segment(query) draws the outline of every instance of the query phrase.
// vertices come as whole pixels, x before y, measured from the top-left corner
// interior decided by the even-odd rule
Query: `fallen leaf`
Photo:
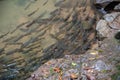
[[[76,66],[77,64],[73,62],[72,61],[72,66]]]
[[[90,52],[90,54],[94,55],[98,55],[98,51],[94,51]]]
[[[62,80],[62,76],[58,76],[59,80]]]
[[[93,60],[97,59],[95,58],[89,58],[90,61]]]
[[[77,75],[73,73],[73,74],[70,75],[70,78],[73,79],[77,79],[79,77]]]
[[[96,80],[95,76],[88,74],[86,74],[86,75],[88,79],[89,80]]]
[[[57,67],[55,67],[54,70],[55,72],[60,73],[61,71],[61,69]]]
[[[88,66],[84,67],[84,70],[89,70],[93,68],[89,67],[86,67]]]
[[[50,60],[47,64],[51,65],[49,64],[51,64]]]

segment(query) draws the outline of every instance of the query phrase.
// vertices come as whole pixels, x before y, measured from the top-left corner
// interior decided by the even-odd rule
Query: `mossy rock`
[[[117,68],[117,72],[111,76],[112,80],[117,80],[118,78],[119,76],[120,78],[120,65],[117,65],[116,68]]]

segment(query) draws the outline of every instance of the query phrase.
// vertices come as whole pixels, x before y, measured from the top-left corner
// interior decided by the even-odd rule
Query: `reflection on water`
[[[55,9],[57,8],[55,7],[54,6],[53,0],[48,0],[47,5],[42,6],[44,5],[42,4],[44,4],[46,0],[4,0],[0,1],[0,35],[12,30],[18,25],[22,23],[23,22],[31,20],[35,18],[45,11],[48,13],[43,17],[46,18],[50,16],[49,13],[50,12],[54,10]],[[35,11],[36,10],[37,10],[35,14],[31,16],[28,16],[29,14]]]

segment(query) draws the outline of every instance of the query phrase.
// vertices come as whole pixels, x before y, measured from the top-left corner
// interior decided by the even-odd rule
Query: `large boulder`
[[[120,12],[117,13],[117,12],[113,13],[104,15],[104,19],[101,19],[97,24],[96,29],[100,35],[102,35],[104,37],[110,37],[108,38],[113,37],[114,37],[116,33],[120,31]]]
[[[104,17],[104,18],[107,22],[110,28],[117,30],[120,30],[120,12],[117,12],[115,13],[106,14]]]
[[[108,23],[104,20],[100,20],[97,24],[96,29],[100,35],[102,35],[104,37],[109,37],[109,34],[111,30],[107,24]]]

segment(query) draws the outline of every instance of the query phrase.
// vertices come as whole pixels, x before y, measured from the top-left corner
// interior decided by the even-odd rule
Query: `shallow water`
[[[64,0],[66,1],[60,0],[50,0],[46,3],[47,0],[19,0],[2,0],[4,1],[0,1],[1,7],[0,29],[1,34],[7,33],[9,31],[11,32],[6,35],[4,35],[0,36],[0,80],[24,80],[29,77],[30,77],[30,74],[47,61],[54,58],[58,58],[62,57],[66,54],[77,54],[83,52],[88,49],[90,44],[86,42],[83,41],[88,40],[86,36],[90,36],[92,34],[92,30],[88,31],[86,31],[83,35],[83,31],[85,31],[83,27],[88,27],[88,25],[84,25],[84,21],[80,23],[80,19],[76,19],[78,18],[76,17],[81,14],[80,12],[77,16],[77,11],[76,10],[74,14],[74,10],[73,7],[76,6],[77,0],[76,1],[72,0]],[[59,5],[59,9],[55,9],[58,7],[53,6],[55,5],[53,4],[57,2]],[[52,17],[51,18],[49,12],[53,13]],[[27,23],[23,25],[19,27],[17,26],[24,23]],[[42,13],[43,15],[41,20],[41,16],[40,18],[39,17]],[[90,42],[93,41],[94,37],[92,37]],[[73,15],[76,16],[75,19],[74,20]],[[71,1],[76,3],[72,4]],[[80,25],[83,25],[82,28]],[[88,16],[87,14],[84,16]],[[46,18],[47,19],[44,19],[42,18]],[[63,2],[58,2],[61,1]],[[42,5],[45,4],[47,5]],[[71,19],[66,19],[69,18]]]
[[[43,5],[47,0],[3,0],[1,1],[0,2],[0,35],[5,33],[9,31],[11,31],[18,25],[24,22],[31,20],[35,18],[44,12],[46,12],[46,13],[43,18],[48,18],[50,16],[49,13],[57,8],[54,5],[54,0],[48,0],[48,1],[46,5],[43,6]],[[35,11],[36,9],[36,12],[31,16],[27,16],[31,13]]]
[[[19,79],[19,76],[23,76],[22,70],[24,73],[24,75],[26,75],[31,74],[27,72],[34,71],[40,64],[40,60],[42,53],[42,49],[46,48],[50,46],[56,42],[56,40],[51,38],[48,34],[44,39],[37,39],[42,37],[38,35],[44,35],[44,32],[47,33],[46,30],[36,32],[39,28],[39,24],[35,24],[30,27],[31,28],[26,28],[29,30],[21,30],[19,29],[14,32],[13,32],[16,27],[21,24],[27,22],[35,20],[37,17],[44,13],[46,13],[40,18],[43,19],[51,17],[49,13],[55,10],[56,8],[54,5],[54,1],[56,0],[48,0],[49,1],[46,3],[46,2],[47,0],[46,0],[4,0],[0,1],[0,37],[6,33],[11,32],[4,37],[5,38],[0,38],[0,76],[0,80],[2,79],[9,80],[13,79],[17,80]],[[23,35],[27,34],[25,33],[32,33],[25,36],[21,36]],[[5,48],[4,51],[1,52],[1,51],[4,47]],[[18,48],[21,51],[17,51]],[[21,44],[16,44],[18,43],[23,43]],[[26,47],[28,45],[31,47]],[[52,31],[53,33],[55,32],[53,31]],[[42,5],[45,4],[47,5]],[[11,43],[12,41],[12,45]],[[23,70],[21,69],[25,69]],[[2,78],[1,76],[2,74]],[[27,77],[25,76],[23,77]],[[24,80],[23,78],[22,80]],[[14,33],[11,33],[12,32]],[[13,37],[15,38],[12,38]],[[7,43],[9,44],[6,44]],[[22,49],[24,50],[21,50]],[[10,54],[7,54],[8,53]],[[17,79],[16,78],[17,76]]]

